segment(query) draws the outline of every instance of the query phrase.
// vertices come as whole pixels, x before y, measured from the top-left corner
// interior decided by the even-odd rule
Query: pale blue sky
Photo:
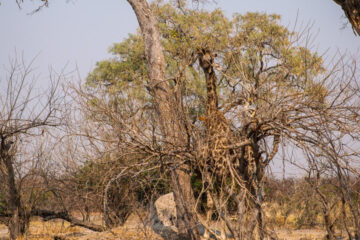
[[[82,79],[93,68],[96,62],[109,57],[107,50],[115,42],[120,42],[130,33],[135,32],[138,25],[135,16],[126,0],[75,0],[69,1],[50,0],[50,7],[34,15],[27,14],[36,7],[39,1],[28,1],[20,12],[14,0],[1,1],[0,12],[0,27],[1,31],[0,46],[0,67],[8,64],[8,58],[14,56],[15,49],[19,52],[24,52],[25,58],[29,60],[39,53],[36,62],[37,72],[41,74],[42,81],[46,78],[49,66],[59,71],[67,64],[67,71],[73,70],[78,65]],[[244,13],[248,11],[258,11],[270,13],[277,13],[283,16],[282,22],[286,25],[292,26],[299,12],[299,23],[314,22],[313,32],[317,37],[314,43],[315,48],[322,52],[330,47],[332,55],[337,49],[354,53],[360,50],[360,38],[354,35],[349,25],[343,30],[343,26],[346,22],[341,8],[330,0],[218,0],[218,5],[212,4],[211,7],[220,7],[230,16],[235,12]]]

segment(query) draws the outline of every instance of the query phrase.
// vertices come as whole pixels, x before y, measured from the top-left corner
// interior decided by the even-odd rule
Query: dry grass
[[[71,225],[67,222],[62,220],[53,220],[45,222],[40,219],[34,218],[31,222],[29,231],[27,235],[17,240],[53,240],[55,236],[62,237],[68,240],[116,240],[142,240],[146,239],[153,240],[162,240],[162,238],[160,237],[149,228],[145,228],[141,223],[138,217],[133,215],[129,219],[125,225],[121,227],[114,228],[108,231],[99,233],[83,228]],[[5,225],[0,225],[0,239],[3,240],[8,238],[8,233]]]
[[[321,240],[325,239],[326,232],[322,230],[312,229],[304,229],[300,230],[277,230],[276,232],[279,238],[279,240]]]
[[[122,240],[142,240],[146,239],[153,240],[162,240],[161,237],[148,228],[144,228],[139,222],[137,223],[133,220],[127,223],[122,227],[115,228],[105,232],[99,233],[95,232],[79,227],[72,227],[69,223],[57,220],[55,221],[44,222],[35,218],[31,223],[29,234],[25,237],[18,240],[36,240],[34,239],[43,240],[53,240],[55,236],[65,237],[68,240],[113,240],[117,239]],[[323,240],[326,233],[325,231],[313,229],[309,229],[305,230],[277,230],[276,232],[280,240]],[[0,225],[0,230],[7,228],[3,225]],[[0,235],[0,239],[1,239],[7,235]]]
[[[162,238],[150,229],[143,226],[138,216],[132,214],[124,226],[115,228],[105,232],[97,233],[84,228],[71,226],[68,222],[60,220],[54,220],[46,222],[35,218],[31,221],[29,232],[24,238],[18,240],[53,240],[55,236],[63,237],[67,240],[116,240],[114,239],[123,240],[162,240]],[[287,230],[276,230],[276,233],[280,240],[323,240],[326,234],[326,232],[322,230],[313,229]],[[0,225],[0,238],[1,240],[8,236],[5,225]]]

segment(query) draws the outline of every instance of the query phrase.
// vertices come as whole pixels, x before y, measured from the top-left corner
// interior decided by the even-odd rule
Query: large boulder
[[[174,199],[174,195],[172,192],[161,196],[156,200],[154,204],[150,209],[150,222],[154,231],[165,239],[174,240],[182,240],[182,238],[177,235],[178,230],[176,226],[176,218],[177,214],[176,209],[176,205]],[[199,231],[202,236],[204,233],[204,228],[200,223],[199,227]]]
[[[171,193],[166,194],[159,197],[154,203],[157,216],[158,220],[165,226],[171,227],[175,227],[176,225],[176,207],[174,199],[174,195],[171,191]]]
[[[151,226],[155,233],[159,234],[161,236],[165,239],[180,240],[177,233],[178,231],[176,227],[176,208],[173,192],[160,196],[150,208],[149,217],[150,217],[149,222]]]

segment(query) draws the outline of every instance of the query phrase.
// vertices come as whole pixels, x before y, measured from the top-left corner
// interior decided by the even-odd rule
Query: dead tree
[[[2,86],[2,91],[0,97],[1,108],[0,115],[0,173],[2,189],[1,192],[5,199],[6,206],[5,215],[8,215],[7,225],[9,229],[11,239],[15,239],[25,233],[28,227],[33,206],[30,199],[27,203],[23,197],[23,190],[24,180],[35,174],[36,170],[36,163],[26,162],[21,162],[22,155],[26,149],[27,139],[31,137],[42,136],[48,128],[59,126],[61,122],[58,116],[60,98],[57,92],[59,81],[53,81],[51,87],[48,91],[48,95],[34,95],[33,83],[31,82],[32,64],[25,64],[24,59],[16,59],[10,62],[10,66],[5,80],[1,82]],[[26,158],[32,158],[28,154]],[[26,171],[30,167],[31,169]]]

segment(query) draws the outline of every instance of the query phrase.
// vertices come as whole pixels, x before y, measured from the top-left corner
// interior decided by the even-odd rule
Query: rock
[[[175,227],[176,223],[176,207],[174,199],[174,195],[172,192],[159,197],[155,202],[155,208],[158,220],[165,226],[171,227],[171,226]]]
[[[177,214],[176,209],[176,205],[174,199],[174,195],[172,192],[161,196],[155,201],[154,205],[150,209],[150,221],[151,226],[155,233],[159,234],[161,236],[165,239],[178,240],[183,240],[184,238],[178,235],[178,230],[176,226],[176,218]],[[204,227],[199,223],[199,232],[202,236],[204,233]]]
[[[174,196],[172,192],[161,196],[155,201],[155,203],[150,206],[149,216],[150,218],[148,222],[155,233],[159,234],[163,239],[180,240],[177,233],[178,231],[176,227],[176,206],[174,200]]]

